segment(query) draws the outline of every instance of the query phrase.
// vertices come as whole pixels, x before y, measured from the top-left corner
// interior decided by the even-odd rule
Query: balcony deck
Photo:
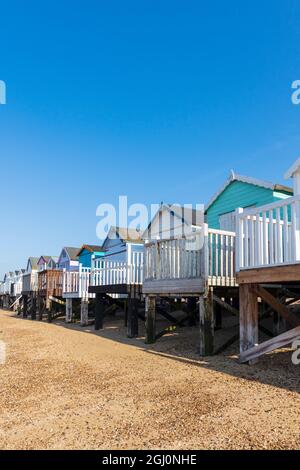
[[[275,283],[300,282],[300,196],[295,196],[270,204],[257,208],[248,209],[240,212],[238,219],[238,231],[237,264],[237,279],[240,284],[250,283]]]
[[[203,293],[207,286],[236,287],[234,255],[235,243],[235,233],[226,231],[209,229],[205,223],[201,230],[190,237],[185,239],[157,240],[145,244],[145,276],[143,284],[143,293],[150,295],[172,296],[179,295],[193,296]]]
[[[95,294],[89,292],[91,272],[91,268],[83,268],[80,266],[78,271],[63,271],[63,279],[62,294],[63,298],[78,299],[83,299],[94,298]]]
[[[91,272],[91,277],[90,281],[89,292],[95,294],[128,294],[134,291],[138,294],[140,294],[142,290],[143,276],[143,253],[132,253],[132,258],[131,263],[104,260],[100,259],[98,260],[94,260]]]

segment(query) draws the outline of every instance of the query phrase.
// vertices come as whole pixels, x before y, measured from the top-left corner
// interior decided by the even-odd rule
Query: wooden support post
[[[221,329],[222,327],[222,307],[220,304],[220,303],[214,301],[213,305],[214,313],[214,321],[215,329]]]
[[[134,298],[130,296],[128,299],[128,315],[127,332],[127,336],[130,338],[134,338],[138,336],[138,307],[139,303],[138,299]]]
[[[294,314],[284,305],[264,288],[260,286],[258,288],[256,285],[256,290],[257,296],[259,296],[272,307],[272,309],[278,312],[282,317],[286,319],[289,324],[293,327],[295,327],[299,326],[300,322],[297,316]]]
[[[105,305],[103,297],[101,294],[96,294],[95,309],[95,330],[98,330],[103,329],[103,323],[104,317]]]
[[[87,298],[82,298],[81,301],[81,317],[80,322],[81,326],[87,326],[88,324],[89,303],[89,302]]]
[[[156,340],[156,298],[152,296],[146,296],[145,307],[145,325],[146,333],[145,342],[148,344],[154,343]]]
[[[25,295],[23,297],[23,318],[27,318],[28,314],[28,297],[29,296]]]
[[[32,301],[31,314],[31,318],[32,320],[36,320],[36,316],[37,302],[36,296],[33,293]]]
[[[38,317],[39,321],[42,321],[43,319],[43,300],[41,296],[39,296],[38,299]]]
[[[273,311],[273,334],[274,336],[278,336],[280,333],[280,316],[277,311]]]
[[[66,301],[66,317],[65,319],[66,323],[70,323],[72,322],[73,314],[73,305],[72,300],[71,298],[67,298]]]
[[[207,293],[200,295],[199,304],[199,316],[200,338],[200,355],[203,356],[212,355],[214,350],[214,323],[213,306],[212,291],[208,289]]]
[[[256,288],[257,286],[254,284],[241,284],[239,288],[240,290],[240,353],[246,351],[254,346],[258,343],[258,306]]]
[[[196,297],[188,297],[187,302],[187,309],[189,314],[188,321],[188,325],[191,326],[195,326],[196,324],[195,312],[196,310],[197,305],[197,301]]]
[[[128,325],[128,299],[124,299],[124,326],[127,327]]]

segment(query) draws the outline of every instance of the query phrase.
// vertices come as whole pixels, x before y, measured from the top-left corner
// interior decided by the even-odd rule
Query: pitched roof
[[[48,256],[42,255],[38,260],[38,264],[42,258],[47,265],[52,259],[56,264],[58,261],[58,257],[54,256]]]
[[[90,245],[84,244],[80,249],[77,254],[77,256],[81,256],[80,255],[83,250],[86,250],[92,253],[97,252],[103,252],[105,251],[102,246],[94,245]]]
[[[187,223],[191,225],[197,226],[203,222],[203,211],[196,209],[183,206],[178,206],[169,204],[165,205],[162,207],[166,207],[172,212],[180,218],[182,218],[182,221]]]
[[[77,247],[64,247],[64,249],[67,253],[71,261],[77,261],[77,259],[79,248]]]
[[[143,243],[142,239],[141,238],[141,232],[137,230],[123,227],[118,227],[112,226],[107,236],[107,238],[112,238],[114,234],[115,235],[120,238],[123,242],[142,243]]]
[[[38,264],[38,262],[40,258],[36,257],[29,257],[28,262],[32,263],[31,264],[31,266],[33,270],[37,270]]]
[[[150,227],[159,214],[163,210],[165,209],[171,213],[173,212],[177,217],[181,219],[183,223],[194,226],[200,226],[204,219],[204,211],[197,209],[191,208],[184,206],[175,205],[167,204],[162,204],[158,210],[151,221],[149,223],[147,229],[143,232],[142,237],[145,238],[148,236]]]
[[[43,255],[39,257],[38,262],[39,263],[42,258],[46,263],[49,262],[50,258],[52,257],[50,256]]]
[[[290,178],[293,177],[294,173],[298,171],[299,171],[300,167],[300,156],[286,172],[284,176],[286,180]]]
[[[250,177],[237,174],[232,170],[229,176],[222,186],[213,196],[205,207],[205,211],[209,210],[208,209],[216,200],[231,183],[235,181],[239,181],[257,186],[275,191],[279,191],[286,192],[293,194],[292,188],[282,185],[278,184],[274,184],[266,181]]]

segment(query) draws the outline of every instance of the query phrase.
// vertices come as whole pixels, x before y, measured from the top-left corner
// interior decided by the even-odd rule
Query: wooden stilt
[[[274,336],[278,336],[280,333],[280,316],[277,311],[273,311],[273,334]]]
[[[37,300],[35,295],[33,295],[32,300],[31,315],[31,319],[34,320],[36,319]]]
[[[146,296],[145,307],[145,320],[146,336],[145,340],[147,344],[155,343],[156,339],[156,298],[152,296]]]
[[[214,315],[214,321],[215,329],[221,329],[222,327],[222,309],[221,305],[217,302],[214,301],[213,303]],[[227,303],[228,305],[228,302]]]
[[[81,326],[87,326],[88,324],[89,303],[89,302],[87,298],[82,298],[81,301],[81,311],[80,322]]]
[[[188,297],[187,304],[187,309],[189,314],[188,321],[188,325],[191,326],[195,326],[196,324],[195,312],[197,307],[197,301],[196,297]]]
[[[98,330],[103,329],[104,314],[105,308],[104,300],[102,295],[100,294],[96,294],[95,309],[95,330]]]
[[[257,286],[254,284],[241,284],[239,288],[240,290],[240,353],[246,351],[254,346],[258,343],[258,306],[256,288]]]
[[[42,321],[43,319],[43,300],[41,296],[39,296],[38,299],[38,317],[39,321]]]
[[[214,348],[214,321],[213,308],[212,291],[208,289],[208,292],[200,296],[199,303],[199,316],[200,338],[200,355],[203,356],[212,355]]]
[[[124,326],[127,327],[128,325],[128,299],[125,299],[124,302]]]
[[[128,316],[127,331],[127,335],[129,338],[133,338],[138,336],[138,306],[139,302],[138,299],[134,298],[130,296],[128,299]]]
[[[66,317],[65,319],[66,323],[70,323],[72,322],[73,312],[73,303],[71,298],[67,298],[66,301]]]
[[[23,318],[27,318],[28,314],[28,297],[29,296],[25,295],[23,297]]]

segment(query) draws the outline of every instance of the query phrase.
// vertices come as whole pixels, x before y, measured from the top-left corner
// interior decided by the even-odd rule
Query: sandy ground
[[[255,366],[240,365],[237,361],[237,343],[219,356],[200,359],[196,352],[197,328],[184,328],[177,334],[163,338],[153,346],[145,346],[142,338],[127,340],[120,320],[108,320],[103,331],[95,333],[91,327],[83,329],[76,325],[50,324],[18,318],[8,312],[0,311],[0,339],[5,341],[7,346],[7,362],[0,366],[0,449],[9,449],[300,449],[300,366],[292,366],[290,350],[283,350],[265,357]]]

